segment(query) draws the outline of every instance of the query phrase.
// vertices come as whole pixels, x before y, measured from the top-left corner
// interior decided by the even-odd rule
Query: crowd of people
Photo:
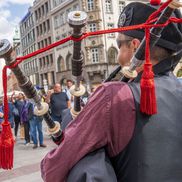
[[[16,95],[13,93],[10,98],[9,96],[8,99],[8,107],[9,105],[8,119],[11,125],[12,131],[14,128],[14,139],[16,140],[18,136],[19,127],[22,132],[20,138],[24,138],[25,142],[24,144],[27,146],[32,142],[33,142],[33,149],[37,148],[38,146],[38,142],[40,147],[46,147],[46,146],[43,142],[43,134],[42,125],[43,117],[38,116],[34,115],[34,107],[35,105],[31,100],[27,99],[23,93],[18,93],[20,94]],[[3,100],[1,100],[0,103],[0,128],[1,126],[2,121],[3,123],[4,117],[3,119],[4,113],[4,109]],[[38,136],[37,138],[37,134],[38,132]]]
[[[34,110],[35,104],[32,99],[27,99],[23,93],[20,93],[16,96],[14,92],[11,96],[8,96],[8,104],[9,108],[8,119],[11,125],[12,130],[14,130],[14,136],[15,140],[17,139],[18,135],[18,130],[21,133],[20,138],[24,138],[25,142],[24,144],[27,146],[32,142],[33,142],[33,149],[36,149],[38,146],[43,147],[47,147],[44,143],[43,131],[42,126],[43,117],[41,116],[37,116],[34,114]],[[62,86],[58,83],[55,84],[54,87],[45,94],[41,94],[41,95],[43,102],[47,102],[49,105],[49,111],[51,116],[54,121],[62,122],[62,114],[64,110],[69,108],[74,107],[74,98],[71,94],[70,92],[70,88],[73,84],[72,80],[67,80],[66,88],[62,89]],[[4,118],[4,112],[3,99],[1,99],[0,102],[0,132],[1,130],[1,123],[3,122]],[[83,106],[87,103],[88,94],[87,94],[82,97],[82,104]]]

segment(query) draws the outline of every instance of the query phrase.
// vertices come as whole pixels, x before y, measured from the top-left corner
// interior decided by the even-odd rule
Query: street
[[[44,133],[44,143],[48,146],[45,148],[38,147],[37,149],[33,149],[33,144],[28,145],[30,146],[25,146],[24,144],[24,140],[18,138],[16,144],[15,143],[14,156],[14,167],[13,169],[8,171],[0,169],[0,182],[41,182],[43,181],[41,177],[40,170],[40,162],[42,159],[47,153],[47,152],[56,147],[56,146],[52,141],[48,135],[47,136],[46,131],[45,122],[43,127]]]

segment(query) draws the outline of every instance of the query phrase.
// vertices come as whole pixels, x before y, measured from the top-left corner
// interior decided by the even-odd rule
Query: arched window
[[[108,54],[108,63],[113,64],[113,63],[117,63],[117,58],[118,52],[116,48],[115,47],[111,47],[110,49],[109,47]]]
[[[66,57],[66,66],[67,70],[71,70],[72,66],[70,65],[72,64],[71,61],[72,57],[71,53],[68,53]]]
[[[58,73],[59,72],[66,70],[65,69],[64,60],[62,56],[59,56],[57,62]]]

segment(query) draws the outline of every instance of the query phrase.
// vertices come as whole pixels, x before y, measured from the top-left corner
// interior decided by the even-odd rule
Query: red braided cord
[[[20,57],[16,58],[17,62],[14,64],[8,67],[6,65],[3,69],[3,81],[4,99],[4,106],[5,110],[4,115],[5,120],[7,120],[8,116],[8,110],[7,91],[7,77],[6,72],[7,68],[11,68],[15,67],[20,63],[26,59],[33,57],[49,50],[62,44],[67,42],[71,40],[76,41],[80,41],[86,38],[87,37],[97,35],[112,33],[125,31],[129,30],[140,29],[148,29],[148,30],[153,27],[155,27],[154,28],[167,26],[168,24],[173,22],[176,23],[182,23],[182,19],[180,19],[173,17],[169,18],[164,24],[150,24],[157,20],[156,16],[168,6],[168,4],[173,0],[170,0],[165,3],[156,11],[152,14],[146,22],[142,24],[124,27],[111,29],[107,30],[100,30],[100,31],[84,33],[80,38],[75,38],[71,36],[56,42],[44,48],[40,49],[25,56]]]
[[[148,23],[155,18],[168,6],[172,1],[173,0],[169,0],[163,4],[161,4],[163,5],[159,7],[159,9],[151,14],[148,19],[147,22]]]
[[[70,36],[66,38],[49,45],[49,46],[46,47],[38,50],[29,54],[28,55],[16,58],[17,62],[13,65],[10,66],[10,68],[16,67],[17,65],[26,59],[33,57],[49,50],[62,44],[67,42],[71,40],[76,41],[80,41],[86,38],[91,36],[104,34],[120,32],[125,31],[137,29],[142,29],[155,27],[154,28],[160,27],[164,27],[168,25],[168,24],[173,22],[176,23],[182,23],[182,19],[174,18],[176,17],[172,17],[168,19],[170,20],[165,21],[167,22],[163,24],[158,24],[152,25],[154,24],[145,23],[137,25],[124,27],[119,28],[115,28],[106,30],[100,30],[95,32],[91,32],[85,33],[79,38],[75,38],[71,36]],[[154,19],[150,21],[150,23],[155,21],[157,19]]]
[[[150,63],[150,29],[148,28],[145,29],[146,42],[145,53],[145,57],[146,63]]]
[[[4,66],[2,74],[4,75],[2,75],[3,79],[3,83],[4,97],[4,120],[7,124],[8,122],[8,113],[9,111],[8,104],[7,89],[7,70],[8,66]]]
[[[70,36],[66,38],[56,42],[47,46],[47,47],[40,49],[25,56],[19,57],[15,59],[20,61],[18,61],[13,65],[11,65],[11,69],[13,67],[15,67],[24,60],[35,56],[47,51],[62,44],[67,42],[73,39],[72,38],[71,36]]]

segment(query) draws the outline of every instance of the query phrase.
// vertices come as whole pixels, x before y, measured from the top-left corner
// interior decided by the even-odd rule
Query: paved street
[[[24,144],[24,140],[18,139],[15,145],[14,156],[14,167],[13,169],[9,171],[3,170],[1,168],[0,173],[0,182],[42,182],[43,180],[41,179],[40,170],[40,162],[42,158],[46,155],[46,153],[55,147],[57,147],[56,146],[46,134],[46,129],[44,125],[44,137],[45,143],[47,146],[46,148],[42,148],[32,149],[33,145],[33,144],[28,145],[30,146],[25,146]]]

